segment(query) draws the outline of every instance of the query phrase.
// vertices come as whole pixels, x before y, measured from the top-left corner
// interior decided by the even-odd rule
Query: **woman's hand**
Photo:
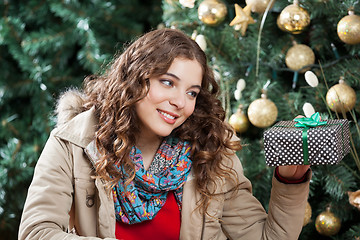
[[[310,167],[310,165],[290,165],[288,166],[279,166],[278,168],[278,172],[280,176],[290,181],[298,180],[301,179],[308,170]],[[301,118],[305,117],[300,115],[296,117],[294,118]]]
[[[298,180],[302,178],[308,170],[310,167],[310,165],[290,165],[288,166],[279,166],[278,168],[278,172],[280,176],[290,181]]]

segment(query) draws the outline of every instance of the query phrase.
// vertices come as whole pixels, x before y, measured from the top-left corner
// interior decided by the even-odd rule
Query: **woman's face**
[[[150,88],[147,96],[136,104],[136,111],[141,123],[141,137],[150,137],[157,136],[164,137],[169,135],[174,129],[178,127],[193,113],[195,106],[197,96],[200,92],[203,73],[200,63],[198,61],[181,58],[175,58],[167,72],[159,77],[154,77],[149,79],[150,83]]]

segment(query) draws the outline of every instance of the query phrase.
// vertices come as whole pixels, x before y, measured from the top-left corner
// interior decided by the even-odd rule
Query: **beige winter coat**
[[[61,240],[70,239],[115,239],[115,222],[114,209],[112,197],[107,194],[102,180],[94,180],[90,176],[94,174],[93,163],[96,159],[93,149],[94,132],[97,121],[94,114],[94,108],[80,114],[53,130],[39,159],[37,164],[24,208],[19,231],[19,239],[57,239]],[[249,181],[243,174],[241,163],[235,154],[229,159],[224,157],[224,162],[236,170],[240,184],[238,191],[232,195],[233,183],[219,180],[218,197],[212,200],[208,210],[213,217],[194,211],[199,194],[195,191],[194,176],[190,174],[184,186],[181,222],[180,239],[196,240],[201,239],[228,239],[255,240],[263,239],[286,240],[297,239],[302,227],[309,188],[309,181],[301,184],[284,184],[273,178],[272,183],[273,184],[269,206],[269,214],[266,213],[262,206],[252,194],[251,185]]]

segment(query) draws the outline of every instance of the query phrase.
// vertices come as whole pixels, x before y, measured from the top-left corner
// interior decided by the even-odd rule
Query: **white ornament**
[[[313,107],[310,103],[306,102],[307,103],[304,103],[303,107],[303,111],[306,117],[309,118],[315,113],[315,111]]]
[[[241,90],[237,89],[234,91],[234,96],[237,101],[239,101],[242,95]]]
[[[220,81],[221,77],[221,75],[217,70],[213,70],[214,77],[216,81]]]
[[[157,25],[157,29],[162,29],[166,28],[166,27],[164,23],[160,23]]]
[[[182,6],[190,8],[193,8],[194,6],[195,0],[179,0],[179,2]]]
[[[237,87],[236,87],[240,92],[245,89],[246,85],[246,83],[244,79],[239,79],[237,83]]]
[[[196,39],[197,34],[198,34],[196,30],[194,30],[191,36],[191,39],[194,40]]]
[[[235,31],[240,31],[241,29],[241,24],[235,24],[233,27]]]
[[[204,35],[199,34],[199,35],[196,36],[195,40],[202,50],[205,51],[207,47],[206,39],[205,39]]]
[[[317,87],[319,82],[317,76],[311,71],[306,71],[304,77],[305,75],[305,79],[308,84],[312,87]]]

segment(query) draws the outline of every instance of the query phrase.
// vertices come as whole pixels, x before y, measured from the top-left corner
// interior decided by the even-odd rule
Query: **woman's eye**
[[[160,80],[161,83],[168,86],[172,86],[173,84],[174,83],[170,80]]]
[[[194,91],[190,91],[189,93],[188,91],[188,95],[189,95],[194,98],[196,98],[198,94],[198,93]]]

